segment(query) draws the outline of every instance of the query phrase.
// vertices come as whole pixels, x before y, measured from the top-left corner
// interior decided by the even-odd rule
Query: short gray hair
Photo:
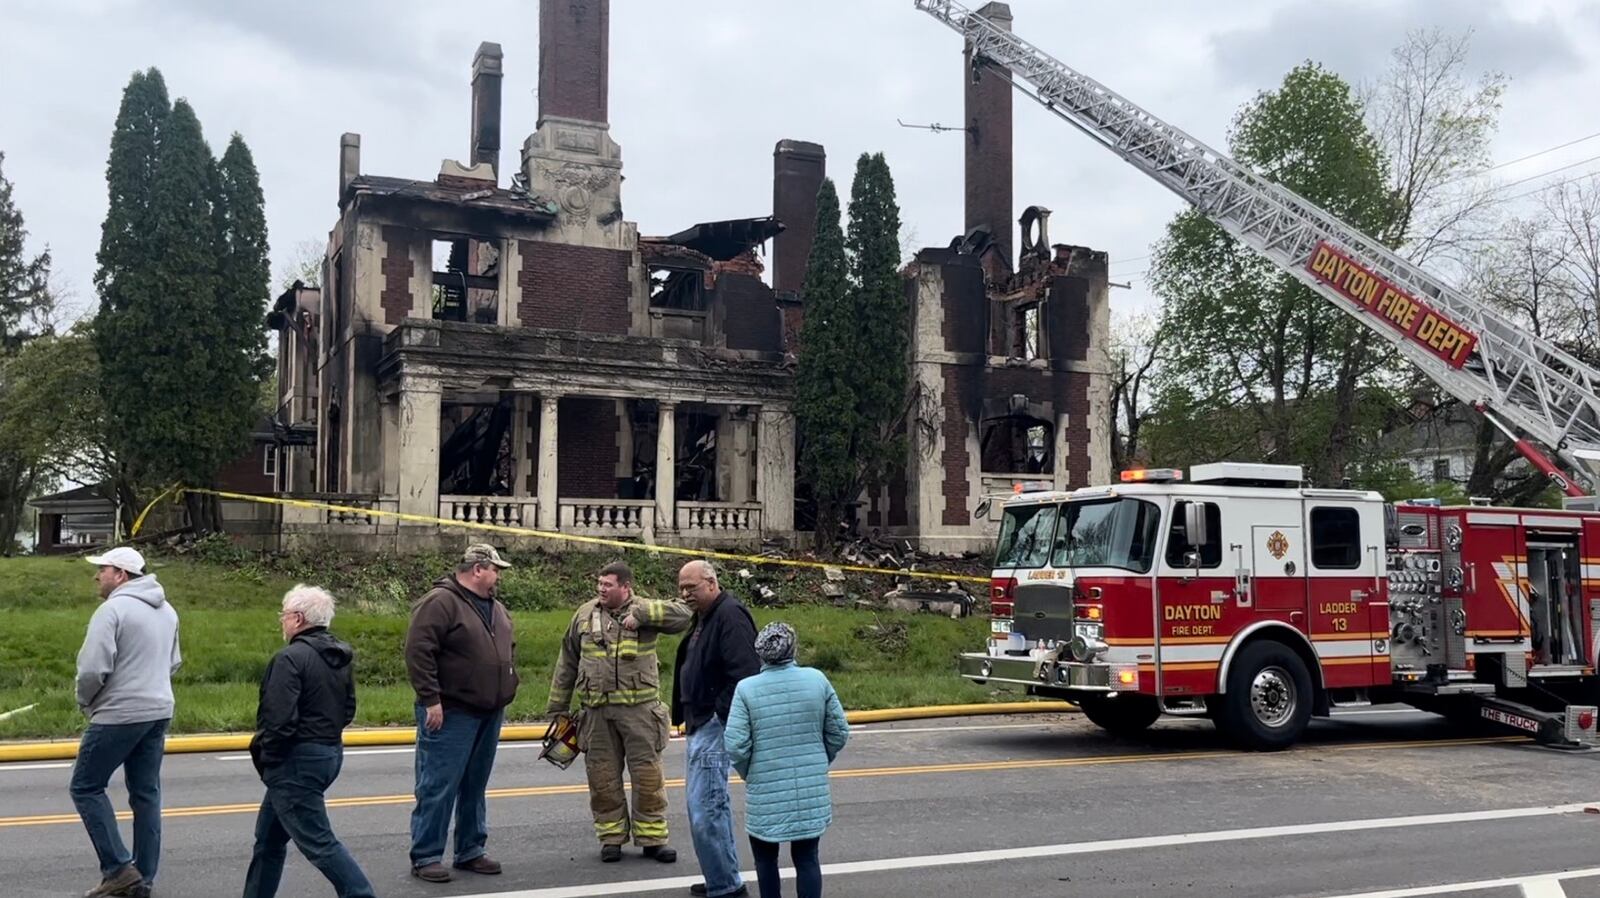
[[[719,582],[718,573],[714,565],[709,560],[701,559],[694,559],[690,564],[698,565],[698,570],[702,577],[707,580],[713,582]]]
[[[321,587],[304,584],[298,584],[285,594],[282,604],[283,610],[301,613],[307,627],[326,627],[330,625],[335,613],[335,599],[328,591]]]

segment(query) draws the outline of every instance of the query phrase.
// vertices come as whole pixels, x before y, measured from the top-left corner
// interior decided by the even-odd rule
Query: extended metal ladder
[[[979,58],[1010,71],[1014,86],[1193,205],[1223,230],[1272,261],[1379,335],[1448,393],[1488,414],[1504,430],[1496,415],[1549,448],[1573,470],[1592,469],[1600,457],[1600,372],[1549,342],[1520,327],[1498,311],[1459,292],[1299,195],[1258,175],[954,0],[914,0],[915,6],[961,34]],[[1572,495],[1582,494],[1525,439],[1517,447]]]

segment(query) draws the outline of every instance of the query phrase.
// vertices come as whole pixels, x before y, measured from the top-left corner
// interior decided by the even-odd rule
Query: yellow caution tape
[[[344,512],[403,521],[592,545],[754,564],[841,571],[877,575],[929,579],[950,582],[988,584],[990,578],[967,575],[917,571],[777,558],[756,555],[654,545],[610,538],[596,537],[495,524],[445,519],[439,517],[299,499],[255,495],[220,490],[174,486],[165,491],[147,506],[136,521],[133,530],[135,536],[150,508],[171,493],[175,502],[186,493],[206,494],[221,498],[284,506]]]

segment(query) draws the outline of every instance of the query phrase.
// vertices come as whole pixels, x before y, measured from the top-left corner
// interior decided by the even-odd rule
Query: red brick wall
[[[632,254],[625,251],[532,241],[519,241],[522,269],[518,276],[519,295],[518,308],[522,326],[626,335],[631,320],[629,305],[631,286],[628,275]]]
[[[946,500],[941,522],[946,525],[959,526],[970,522],[970,510],[968,504],[971,492],[968,474],[971,458],[966,442],[970,416],[966,412],[959,367],[946,364],[943,368],[944,384],[941,432],[945,442],[941,458],[944,475],[942,494]]]
[[[563,0],[539,3],[539,118],[555,116],[600,122],[607,122],[609,0]]]
[[[569,397],[560,400],[557,414],[558,451],[557,474],[559,496],[577,498],[616,498],[616,469],[620,455],[617,439],[619,424],[614,400],[588,397]]]
[[[250,450],[220,469],[217,475],[218,488],[228,491],[257,494],[273,493],[276,489],[274,478],[263,474],[265,446],[259,443],[252,443]]]
[[[1058,380],[1065,378],[1064,409],[1068,417],[1065,435],[1067,439],[1066,458],[1067,488],[1090,486],[1090,466],[1089,445],[1091,427],[1109,427],[1109,422],[1090,420],[1090,406],[1088,395],[1091,375],[1081,372],[1070,372],[1057,375]]]
[[[410,288],[410,279],[414,273],[414,263],[410,256],[409,247],[414,233],[407,229],[396,227],[384,227],[382,235],[387,247],[385,256],[381,263],[381,272],[384,278],[384,287],[380,295],[380,304],[384,311],[386,322],[391,325],[398,324],[411,313],[413,299]]]

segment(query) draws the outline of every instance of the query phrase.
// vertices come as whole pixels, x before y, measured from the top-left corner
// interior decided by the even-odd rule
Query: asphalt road
[[[1097,896],[1355,896],[1383,898],[1429,895],[1600,898],[1600,815],[1583,812],[1600,801],[1595,755],[1540,749],[1520,740],[1469,734],[1422,713],[1380,707],[1317,723],[1304,745],[1279,755],[1243,754],[1224,747],[1206,721],[1166,719],[1140,741],[1114,741],[1073,715],[912,722],[858,727],[834,771],[835,823],[822,842],[827,891],[834,896],[1092,895]],[[383,896],[488,896],[544,898],[598,894],[684,895],[697,877],[682,801],[682,742],[668,748],[672,834],[682,856],[674,867],[644,860],[631,848],[621,865],[599,863],[580,769],[560,771],[536,759],[532,744],[504,745],[492,784],[490,853],[506,865],[501,877],[462,874],[450,885],[430,886],[408,876],[406,835],[412,782],[410,749],[351,749],[332,795],[334,826]],[[243,754],[169,756],[164,767],[165,849],[156,894],[164,898],[239,895],[261,788]],[[92,852],[66,794],[68,764],[0,764],[0,897],[77,896],[97,879]],[[323,896],[333,892],[305,860],[291,851],[281,896]],[[113,801],[124,807],[120,782],[114,782]]]

